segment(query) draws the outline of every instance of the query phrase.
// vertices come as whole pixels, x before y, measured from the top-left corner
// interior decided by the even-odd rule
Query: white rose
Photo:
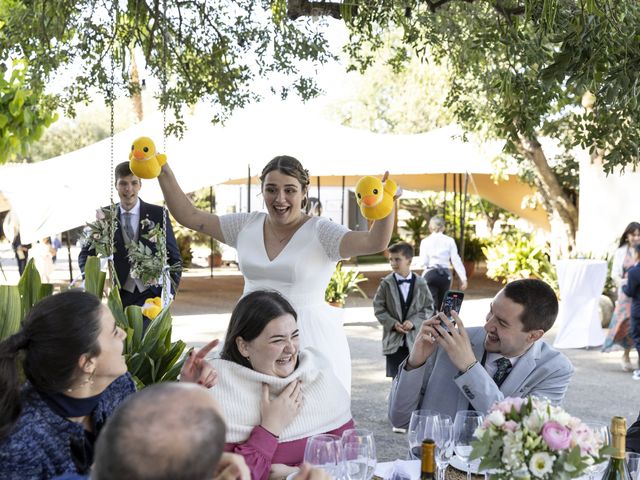
[[[505,417],[504,415],[501,411],[495,410],[488,415],[487,420],[492,424],[498,427],[502,426],[505,422]]]

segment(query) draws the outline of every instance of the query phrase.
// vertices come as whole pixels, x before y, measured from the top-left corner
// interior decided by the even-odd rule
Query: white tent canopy
[[[492,171],[491,160],[502,150],[499,142],[479,145],[462,141],[459,128],[449,127],[418,135],[384,135],[342,126],[324,119],[309,106],[262,103],[239,112],[224,125],[212,126],[206,111],[186,118],[188,129],[183,139],[167,138],[166,152],[171,165],[184,191],[192,191],[205,186],[246,181],[249,166],[253,175],[258,174],[269,159],[277,155],[286,154],[299,158],[312,175],[330,178],[351,177],[348,184],[361,175],[380,175],[386,170],[409,183],[408,188],[421,188],[419,179],[428,174],[471,173],[479,182],[482,176],[488,178]],[[22,242],[28,243],[81,225],[93,218],[97,208],[109,204],[112,188],[110,141],[106,139],[90,146],[46,161],[32,164],[10,164],[0,167],[0,193],[20,220]],[[160,119],[154,117],[114,136],[114,164],[127,160],[132,140],[144,134],[153,138],[159,151],[163,150]],[[144,180],[140,196],[150,202],[160,201],[162,196],[156,180]],[[532,192],[529,187],[521,185],[522,192]],[[422,188],[432,188],[424,182]]]

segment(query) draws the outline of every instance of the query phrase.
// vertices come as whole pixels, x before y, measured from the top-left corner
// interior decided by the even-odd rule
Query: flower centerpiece
[[[520,478],[564,480],[581,476],[589,466],[606,460],[605,456],[610,454],[610,448],[604,445],[606,441],[579,419],[570,415],[561,408],[551,404],[548,400],[534,397],[527,398],[508,398],[495,404],[486,416],[483,424],[476,432],[477,439],[473,444],[471,459],[481,459],[479,470],[490,470],[492,479],[505,479]]]
[[[165,257],[166,247],[166,241],[162,224],[158,224],[146,218],[140,221],[140,228],[147,231],[139,236],[145,239],[149,242],[156,245],[156,250],[154,253],[151,248],[140,241],[136,242],[132,242],[127,246],[129,259],[131,266],[130,274],[132,278],[138,278],[145,286],[157,285],[161,283],[165,273],[170,280],[170,274],[180,269],[180,265],[171,265],[167,266]]]

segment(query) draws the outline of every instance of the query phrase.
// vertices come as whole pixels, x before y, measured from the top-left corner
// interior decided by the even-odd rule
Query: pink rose
[[[546,442],[550,449],[557,451],[568,449],[571,441],[571,433],[569,429],[556,422],[550,421],[544,424],[542,428],[541,434],[545,442]]]
[[[515,432],[518,428],[518,423],[512,420],[508,420],[503,424],[502,428],[506,431]]]
[[[526,404],[526,399],[518,397],[507,397],[502,401],[496,404],[495,407],[506,415],[510,414],[513,408],[515,408],[515,411],[519,413],[521,409],[522,405]]]

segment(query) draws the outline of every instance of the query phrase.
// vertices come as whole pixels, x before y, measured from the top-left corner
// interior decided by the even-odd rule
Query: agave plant
[[[34,263],[33,259],[30,259],[19,281],[18,285],[0,285],[0,342],[18,331],[22,321],[32,306],[43,298],[52,294],[53,290],[53,284],[43,284]]]
[[[325,291],[325,302],[343,306],[349,294],[357,292],[366,298],[366,293],[357,285],[367,280],[366,277],[354,269],[342,269],[342,262],[338,262],[333,274]]]
[[[164,308],[156,318],[149,324],[148,328],[144,331],[142,309],[138,306],[130,306],[123,308],[118,288],[112,288],[107,298],[107,304],[115,318],[116,322],[127,334],[123,352],[129,372],[133,377],[138,389],[154,383],[176,380],[186,358],[184,354],[186,344],[182,341],[171,342],[172,322],[169,307]],[[89,257],[85,266],[85,289],[99,297],[103,297],[106,274],[100,270],[99,258],[95,257]]]

